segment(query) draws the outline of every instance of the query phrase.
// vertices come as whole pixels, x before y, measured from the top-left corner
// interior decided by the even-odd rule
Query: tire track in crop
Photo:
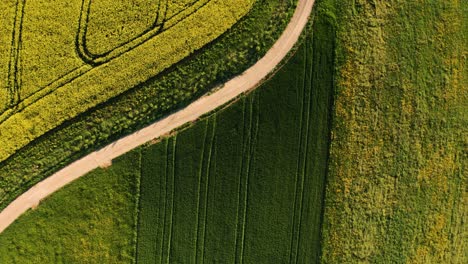
[[[236,250],[235,259],[235,264],[240,262],[239,258],[240,254],[243,250],[241,243],[243,239],[244,225],[243,226],[244,220],[245,206],[246,186],[247,178],[247,173],[245,173],[248,161],[248,157],[250,146],[251,141],[252,125],[252,100],[249,98],[244,100],[244,102],[248,100],[248,109],[246,109],[246,103],[244,103],[244,131],[248,131],[248,135],[244,134],[245,139],[243,143],[242,154],[242,161],[240,173],[239,188],[239,196],[238,211],[242,211],[238,219],[238,226],[236,232],[236,240],[235,245]],[[245,118],[247,110],[248,112],[248,122]],[[248,124],[246,128],[246,123]],[[240,230],[238,234],[238,230]]]
[[[13,27],[12,36],[11,46],[10,57],[8,68],[8,93],[9,97],[8,102],[8,107],[13,107],[19,103],[21,97],[20,95],[21,87],[21,71],[20,67],[21,59],[22,33],[23,29],[23,20],[25,12],[25,8],[26,0],[18,0],[16,4],[14,23]]]
[[[235,263],[237,263],[238,241],[238,230],[239,230],[242,219],[240,219],[240,215],[241,205],[240,207],[241,202],[242,180],[244,165],[244,157],[246,156],[244,153],[246,148],[247,142],[248,137],[244,136],[247,130],[246,123],[246,103],[247,99],[243,98],[243,115],[242,144],[242,148],[241,152],[242,156],[240,164],[238,189],[236,217],[236,225],[235,236],[236,238],[234,247],[235,249]],[[249,128],[249,133],[250,135],[250,130],[251,128],[249,125],[248,130]],[[251,119],[249,118],[249,122],[249,124]],[[251,116],[249,112],[249,117],[250,117]]]
[[[167,139],[169,140],[166,140],[166,152],[165,159],[166,157],[165,171],[164,184],[160,185],[165,187],[164,188],[164,195],[162,195],[164,203],[163,204],[164,208],[162,210],[164,213],[163,220],[161,237],[160,244],[160,258],[159,263],[163,263],[164,248],[166,231],[166,225],[168,201],[167,202],[168,192],[168,186],[169,164],[169,150],[170,146],[172,143],[171,139]],[[162,181],[163,177],[161,177]]]
[[[308,76],[311,76],[312,72],[310,72],[307,76],[307,68],[310,55],[306,47],[305,52],[304,69],[302,82],[303,90],[303,101],[301,105],[301,116],[299,142],[299,147],[296,177],[295,197],[294,204],[293,225],[291,233],[290,263],[297,263],[299,243],[304,194],[304,185],[307,162],[307,152],[309,140],[309,132],[310,124],[309,126],[311,106],[311,93],[312,89],[308,89]],[[312,67],[308,70],[312,71]]]
[[[205,121],[204,138],[203,146],[202,151],[200,158],[200,163],[198,175],[197,197],[197,207],[196,211],[197,217],[196,221],[195,238],[195,244],[193,256],[194,256],[194,264],[197,260],[197,251],[198,239],[198,235],[200,216],[201,194],[201,184],[203,172],[205,149],[206,144],[207,146],[208,130],[208,121]]]
[[[314,54],[310,54],[310,51],[306,56],[306,62],[310,63],[309,70],[309,75],[305,77],[306,81],[304,86],[310,86],[308,89],[308,105],[307,114],[306,121],[307,119],[306,128],[306,134],[304,148],[303,159],[302,178],[301,187],[302,185],[301,193],[300,208],[298,222],[299,220],[297,235],[296,252],[296,256],[295,263],[298,263],[299,253],[299,246],[301,238],[302,222],[302,217],[304,210],[304,199],[306,191],[304,191],[306,183],[306,174],[308,170],[309,166],[308,159],[309,161],[309,151],[310,129],[311,124],[310,124],[313,105],[314,105],[312,101],[313,97],[312,96],[314,87],[311,88],[314,69],[312,61],[313,61]],[[306,41],[306,47],[307,45],[307,39]],[[310,49],[306,49],[307,51]]]
[[[256,143],[258,138],[259,122],[259,102],[257,93],[253,93],[253,94],[250,100],[249,115],[249,136],[247,146],[246,164],[245,169],[243,187],[242,219],[240,227],[241,231],[239,235],[239,241],[236,241],[236,254],[235,263],[243,263],[245,240],[245,232],[247,221],[248,211],[249,187],[250,177],[253,166],[255,159],[255,151]]]
[[[166,158],[165,171],[164,169],[165,174],[164,177],[160,177],[160,187],[159,200],[165,202],[161,203],[160,204],[164,207],[159,209],[160,214],[159,212],[158,219],[158,228],[157,232],[159,240],[160,248],[159,253],[160,259],[160,263],[162,263],[163,248],[164,240],[165,225],[166,211],[166,198],[167,194],[166,191],[168,166],[167,162],[168,156],[169,140],[165,140],[165,153],[164,157]],[[155,256],[155,260],[156,258],[158,256]]]
[[[136,183],[135,191],[136,189],[135,202],[135,209],[133,214],[134,216],[134,225],[133,229],[135,230],[134,235],[134,257],[135,263],[137,262],[139,249],[138,242],[139,244],[139,234],[138,230],[140,229],[140,221],[141,201],[141,184],[143,173],[143,164],[142,160],[143,154],[142,148],[137,150],[138,154],[138,163],[137,168],[138,174],[136,178]],[[63,261],[59,262],[56,261],[56,263],[63,263]],[[158,212],[158,218],[159,216],[159,210]]]
[[[160,6],[163,0],[159,0],[158,9],[154,21],[151,26],[142,31],[142,32],[129,40],[122,43],[122,44],[111,50],[100,54],[92,54],[87,47],[87,37],[88,33],[89,19],[91,12],[91,8],[92,0],[82,0],[82,4],[79,21],[78,31],[76,36],[75,47],[77,53],[82,60],[87,63],[94,66],[101,64],[114,57],[115,56],[105,59],[108,55],[117,49],[128,45],[142,37],[149,32],[156,30],[157,31],[161,30],[162,24],[158,25],[157,23],[159,20],[160,11]],[[131,44],[129,50],[125,50],[117,54],[116,56],[123,54],[134,48]],[[148,39],[147,38],[135,46],[137,46]],[[104,60],[99,62],[98,60],[104,57]],[[164,18],[161,19],[164,21]]]
[[[208,185],[206,197],[207,197],[206,202],[204,229],[202,250],[201,262],[199,263],[204,263],[206,249],[205,244],[206,246],[206,236],[207,238],[206,231],[209,224],[208,208],[215,208],[212,202],[210,207],[209,203],[208,205],[209,197],[211,192],[215,192],[214,188],[217,187],[210,188],[211,185],[215,187],[216,179],[216,173],[212,173],[210,172],[215,171],[216,167],[216,147],[215,149],[217,139],[216,138],[217,114],[212,115],[212,130],[211,145],[209,154],[208,159],[207,176],[208,180]],[[211,214],[212,214],[213,210],[210,210]]]
[[[86,42],[91,6],[91,0],[83,0],[78,31],[76,38],[75,47],[80,58],[89,65],[96,66],[104,63],[132,50],[148,40],[173,27],[199,10],[213,0],[202,0],[196,1],[189,5],[178,13],[170,18],[166,17],[168,9],[168,0],[165,1],[165,3],[161,9],[159,9],[163,0],[159,2],[157,14],[153,24],[138,34],[109,51],[99,54],[93,54],[87,47]],[[178,19],[178,15],[188,10],[190,9],[186,15]],[[175,18],[175,22],[166,27],[166,23],[171,21]],[[204,1],[196,8],[194,8],[197,3],[201,2]],[[162,18],[159,17],[162,13]]]
[[[293,211],[293,215],[292,220],[293,224],[291,228],[290,249],[290,259],[289,263],[291,263],[292,258],[295,253],[293,252],[294,246],[295,223],[296,219],[297,203],[296,204],[297,198],[299,177],[300,173],[299,174],[300,163],[301,147],[303,139],[304,115],[304,106],[306,103],[305,92],[306,94],[305,88],[305,84],[306,60],[304,60],[304,64],[303,71],[301,79],[297,79],[296,83],[296,87],[299,87],[299,82],[302,87],[302,93],[300,93],[298,97],[302,99],[300,112],[299,131],[299,137],[298,135],[299,140],[298,155],[296,168],[295,183],[294,196]],[[307,53],[305,49],[302,53]]]
[[[157,15],[157,17],[154,24],[152,25],[155,27],[158,25],[163,25],[166,19],[166,17],[168,6],[168,1],[170,0],[159,0]],[[161,3],[165,2],[164,3],[164,4]]]
[[[138,185],[140,186],[138,194],[138,209],[136,213],[138,223],[136,231],[137,235],[135,255],[136,263],[145,263],[147,259],[159,259],[161,255],[164,235],[164,225],[166,202],[166,192],[165,194],[166,184],[167,158],[168,140],[162,140],[159,148],[146,148],[138,151],[140,155],[140,179]]]
[[[86,64],[80,67],[76,68],[61,76],[56,79],[45,86],[41,88],[36,92],[27,96],[18,101],[14,109],[10,109],[0,114],[0,125],[7,120],[12,116],[20,112],[25,109],[29,106],[34,104],[40,99],[54,92],[58,88],[71,82],[87,73],[95,67],[91,67],[102,63],[95,64],[91,63],[92,64]],[[78,51],[80,48],[78,43],[81,42],[80,37],[82,34],[86,35],[85,32],[81,32],[79,27],[76,38],[75,45],[75,49]],[[176,23],[166,27],[162,27],[158,33],[168,30],[174,26],[179,22],[194,13],[193,10],[192,12]],[[162,20],[159,18],[157,24],[164,23],[171,19],[167,19],[162,16]],[[208,4],[212,0],[203,0],[204,1],[197,10],[203,7]],[[162,11],[158,12],[158,16],[166,12],[166,6],[164,6]],[[202,0],[200,0],[189,6],[190,7],[194,6]],[[84,19],[80,13],[80,23]],[[134,48],[131,48],[125,52],[128,52]],[[27,0],[17,0],[25,2]],[[83,0],[83,2],[89,1],[91,0]]]
[[[166,258],[166,263],[170,263],[170,254],[172,238],[173,228],[174,205],[175,193],[175,164],[176,150],[177,140],[177,136],[176,134],[172,140],[171,153],[171,155],[168,155],[167,158],[168,162],[173,163],[167,166],[170,170],[170,173],[167,174],[172,178],[171,181],[171,191],[170,208],[169,225],[169,229],[167,242],[166,255],[165,260]],[[167,181],[166,183],[166,188],[167,186]],[[167,196],[166,199],[167,201]]]
[[[188,17],[199,9],[202,8],[210,2],[213,0],[198,0],[191,3],[186,5],[186,6],[176,13],[169,17],[167,17],[167,10],[170,9],[166,7],[166,11],[164,15],[164,19],[163,23],[162,28],[161,30],[165,30],[175,25],[181,21]],[[196,10],[191,12],[187,16],[180,18],[174,23],[169,27],[165,27],[165,22],[177,17],[182,13],[186,11],[190,8],[194,8],[194,6]],[[200,5],[196,8],[195,6],[198,4]],[[169,4],[165,5],[169,7]],[[168,3],[169,0],[167,0]]]
[[[216,124],[216,113],[214,116],[207,121],[207,127],[207,131],[205,135],[205,139],[209,141],[205,143],[203,161],[205,161],[202,168],[203,173],[204,177],[204,188],[202,197],[204,198],[203,201],[204,205],[203,210],[203,220],[198,220],[197,231],[197,240],[195,246],[196,253],[195,256],[195,263],[203,263],[204,255],[204,249],[206,234],[206,226],[208,210],[208,197],[210,182],[212,155],[214,151],[214,147]],[[212,126],[209,132],[208,130],[208,126]],[[199,243],[201,240],[201,244]]]

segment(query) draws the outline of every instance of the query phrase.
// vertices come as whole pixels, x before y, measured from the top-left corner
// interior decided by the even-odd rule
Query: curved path
[[[113,143],[74,162],[42,181],[35,185],[12,202],[0,214],[0,234],[22,214],[29,209],[38,205],[40,201],[72,181],[99,167],[107,166],[115,158],[147,142],[166,134],[188,122],[195,121],[204,114],[216,109],[241,94],[255,87],[282,61],[298,40],[309,19],[315,0],[299,0],[294,14],[289,24],[281,36],[265,56],[254,65],[239,76],[227,82],[218,90],[195,101],[186,107],[148,126]]]

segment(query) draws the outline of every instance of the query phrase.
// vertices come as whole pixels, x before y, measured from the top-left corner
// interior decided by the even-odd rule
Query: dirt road
[[[5,229],[27,210],[38,205],[42,200],[67,184],[96,168],[110,164],[111,160],[147,142],[166,134],[178,127],[188,122],[194,121],[204,114],[211,111],[228,102],[239,95],[257,86],[282,60],[294,46],[307,23],[315,0],[299,0],[295,13],[282,35],[264,57],[241,75],[227,82],[218,90],[195,101],[186,107],[156,122],[151,125],[121,139],[72,163],[34,186],[16,199],[0,213],[0,234]]]

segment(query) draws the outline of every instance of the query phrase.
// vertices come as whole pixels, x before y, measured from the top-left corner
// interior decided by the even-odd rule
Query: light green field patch
[[[121,0],[117,1],[102,0],[90,1],[89,12],[89,18],[87,26],[86,43],[89,52],[96,55],[100,55],[110,51],[115,48],[121,46],[149,30],[154,28],[159,17],[158,12],[161,7],[160,2],[165,6],[165,1],[144,0],[126,1]]]
[[[12,41],[12,32],[14,21],[16,1],[12,0],[5,0],[0,2],[0,68],[0,112],[4,110],[8,102],[8,82],[9,64]]]

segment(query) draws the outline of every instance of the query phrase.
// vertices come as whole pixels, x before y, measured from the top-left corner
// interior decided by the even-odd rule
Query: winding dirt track
[[[307,24],[315,0],[299,0],[294,14],[289,24],[281,36],[265,56],[254,65],[239,76],[225,83],[220,89],[213,93],[200,98],[184,108],[146,127],[115,142],[72,163],[34,186],[16,199],[0,213],[0,234],[22,214],[29,209],[38,205],[40,201],[72,181],[99,167],[107,166],[115,158],[147,142],[166,134],[184,124],[195,120],[204,114],[216,109],[241,94],[256,87],[282,60],[293,47],[298,40],[301,33]]]

